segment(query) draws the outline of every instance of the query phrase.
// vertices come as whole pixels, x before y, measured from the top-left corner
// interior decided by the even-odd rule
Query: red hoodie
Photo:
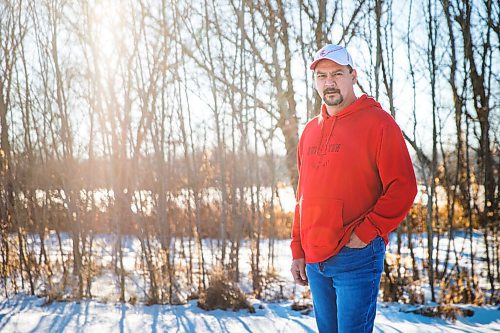
[[[370,243],[378,234],[388,243],[388,233],[396,228],[409,211],[417,192],[416,181],[412,164],[401,130],[391,116],[372,98],[363,95],[352,104],[333,116],[329,116],[323,104],[322,113],[307,123],[300,139],[297,151],[299,179],[291,245],[293,259],[305,258],[307,263],[321,262],[338,253],[348,241],[352,230],[364,243]]]

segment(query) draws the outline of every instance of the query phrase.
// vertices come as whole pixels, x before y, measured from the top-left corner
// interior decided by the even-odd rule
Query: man
[[[357,76],[352,59],[346,49],[340,46],[330,44],[319,50],[310,66],[315,76],[315,87],[323,102],[320,114],[307,123],[301,136],[297,150],[299,179],[291,245],[293,260],[291,271],[297,284],[310,285],[317,325],[320,332],[372,332],[374,324],[379,287],[388,235],[402,221],[412,205],[417,191],[416,182],[411,160],[400,129],[394,120],[373,98],[363,95],[358,98],[353,91]]]

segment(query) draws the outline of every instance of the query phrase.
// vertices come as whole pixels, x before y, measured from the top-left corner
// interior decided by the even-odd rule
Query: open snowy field
[[[317,332],[313,313],[307,315],[291,310],[290,302],[278,303],[262,303],[256,300],[252,301],[257,313],[251,314],[244,310],[237,312],[217,310],[213,311],[204,311],[196,306],[196,301],[190,301],[187,305],[172,306],[105,304],[94,301],[70,302],[55,302],[49,305],[44,305],[44,300],[36,297],[19,295],[10,300],[0,300],[0,332],[48,332],[52,333],[67,332],[192,332],[200,333],[211,332],[263,332],[267,333],[278,332]],[[403,332],[407,333],[442,332],[500,332],[500,310],[492,307],[482,307],[466,306],[474,311],[473,317],[461,317],[455,322],[429,318],[411,313],[404,313],[412,307],[398,304],[380,303],[375,324],[375,332]]]
[[[141,295],[145,289],[145,281],[137,270],[140,247],[137,240],[128,237],[124,242],[124,261],[127,272],[127,298],[136,296],[139,302],[135,305],[116,303],[118,290],[115,276],[107,272],[95,277],[92,287],[92,293],[96,300],[73,302],[55,302],[47,304],[46,298],[38,298],[21,293],[7,298],[0,296],[0,332],[141,332],[282,332],[316,332],[316,327],[313,312],[305,314],[291,309],[291,300],[276,303],[250,299],[250,303],[254,306],[256,313],[252,314],[245,310],[237,312],[220,310],[206,311],[199,308],[194,300],[182,305],[143,305]],[[464,304],[463,308],[472,310],[474,314],[470,317],[460,317],[455,321],[424,317],[410,312],[416,306],[379,302],[375,332],[500,332],[500,308],[489,306],[484,308]],[[289,241],[276,241],[274,264],[283,286],[285,296],[300,295],[303,287],[294,287],[289,271],[290,264]],[[250,245],[244,241],[240,254],[241,275],[240,288],[249,294],[251,290],[250,271]],[[98,236],[93,254],[103,265],[112,261],[112,236]],[[470,255],[470,241],[459,233],[454,236],[454,245],[461,254],[459,258],[460,265],[467,266]],[[414,241],[416,260],[423,260],[426,254],[423,246],[426,242],[424,237],[416,235]],[[481,258],[484,254],[484,247],[479,234],[475,234],[472,248],[475,256]],[[204,245],[205,256],[209,268],[217,254],[212,251],[213,247],[207,239]],[[59,255],[54,237],[50,237],[45,244],[50,251],[50,256],[55,258]],[[267,265],[267,241],[262,242],[262,266]],[[63,242],[68,254],[72,246],[71,238],[65,235]],[[483,265],[478,265],[477,269],[481,278],[481,284],[485,284],[485,274]],[[389,253],[396,251],[396,242],[393,235],[388,248]],[[446,250],[447,244],[443,239],[439,245],[440,257],[445,257],[441,252]],[[35,250],[40,246],[34,235],[30,245]],[[406,240],[403,238],[403,254],[407,251]],[[451,256],[449,266],[455,265],[455,257]],[[428,286],[424,286],[427,301],[429,299]],[[172,245],[179,247],[178,243]]]

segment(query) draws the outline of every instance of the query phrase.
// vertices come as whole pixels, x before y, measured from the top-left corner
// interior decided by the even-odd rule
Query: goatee
[[[323,101],[326,105],[331,106],[335,106],[339,105],[344,101],[343,97],[338,89],[328,88],[330,89],[325,89],[323,92]],[[329,94],[333,94],[331,93],[335,93],[339,95],[336,97],[327,98],[326,95]]]

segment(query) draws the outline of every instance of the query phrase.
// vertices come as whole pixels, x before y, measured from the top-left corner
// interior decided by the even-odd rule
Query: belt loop
[[[319,262],[319,268],[320,272],[323,272],[324,270],[324,262]]]

